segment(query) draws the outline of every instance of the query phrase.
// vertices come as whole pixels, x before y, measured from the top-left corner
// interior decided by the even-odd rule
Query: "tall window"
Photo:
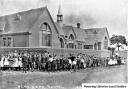
[[[108,41],[107,37],[105,37],[104,42],[104,49],[107,49],[108,47]]]
[[[4,37],[3,40],[3,46],[6,47],[11,47],[13,42],[12,43],[12,38],[10,37]]]
[[[42,35],[41,33],[42,37],[41,44],[43,46],[51,46],[52,44],[52,37],[51,30],[50,26],[46,23],[44,23],[41,25]]]
[[[69,40],[74,40],[74,36],[72,34],[69,36]]]
[[[3,46],[6,46],[6,38],[3,38]]]
[[[95,42],[94,46],[94,50],[97,50],[97,44]]]
[[[82,49],[82,43],[78,43],[78,49]]]
[[[98,42],[98,50],[101,50],[101,42]]]
[[[60,42],[61,48],[64,48],[64,42],[62,38],[60,38]]]
[[[5,25],[5,23],[4,22],[0,22],[0,31],[4,31]]]
[[[8,46],[11,46],[11,38],[9,36],[8,41]]]
[[[71,34],[69,37],[68,49],[69,48],[74,48],[74,36]]]

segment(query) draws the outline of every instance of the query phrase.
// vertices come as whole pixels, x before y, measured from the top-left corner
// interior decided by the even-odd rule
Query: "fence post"
[[[128,50],[126,50],[126,83],[128,83]]]

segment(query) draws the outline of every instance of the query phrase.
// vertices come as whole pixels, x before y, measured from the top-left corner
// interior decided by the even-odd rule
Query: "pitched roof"
[[[76,37],[76,41],[84,41],[82,42],[86,41],[84,39],[86,35],[85,34],[84,30],[80,28],[74,27],[70,25],[64,25],[63,28],[64,34],[66,35],[72,30],[74,33]]]
[[[3,22],[5,25],[4,29],[4,33],[2,34],[7,33],[14,33],[27,32],[32,28],[34,24],[38,19],[39,17],[45,9],[48,9],[45,7],[40,7],[42,8],[33,9],[26,11],[19,12],[14,14],[3,16],[0,17],[0,22]]]
[[[77,41],[83,41],[84,43],[86,35],[85,34],[84,30],[80,28],[74,27],[73,28],[77,37],[76,38]]]
[[[84,29],[86,37],[85,40],[86,42],[84,43],[89,44],[94,44],[96,42],[101,42],[102,39],[107,31],[107,28],[91,28],[89,29]]]
[[[55,24],[55,25],[58,30],[58,31],[60,35],[64,35],[64,32],[60,26],[56,21]]]
[[[63,27],[63,31],[66,36],[68,35],[68,33],[72,30],[72,26],[70,25],[65,25],[64,23]]]

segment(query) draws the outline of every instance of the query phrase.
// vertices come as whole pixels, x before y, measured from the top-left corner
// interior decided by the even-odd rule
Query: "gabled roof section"
[[[64,34],[66,35],[72,30],[72,26],[70,25],[65,25],[64,23],[63,28]]]
[[[101,41],[107,31],[108,39],[109,37],[108,33],[107,28],[91,28],[89,29],[84,29],[86,37],[85,40],[87,45],[88,44],[94,44],[96,42],[101,42]]]
[[[59,24],[56,22],[55,23],[56,28],[58,31],[59,35],[63,35],[64,37],[64,33],[63,28],[61,28]]]
[[[73,32],[74,34],[76,38],[76,35],[74,31],[72,26],[70,25],[65,25],[64,23],[63,27],[63,31],[66,37],[71,30]]]
[[[38,19],[39,17],[43,12],[43,11],[47,9],[46,7],[43,7],[39,8],[33,9],[26,11],[24,11],[16,13],[10,15],[2,16],[0,18],[0,22],[1,22],[5,23],[4,32],[5,33],[14,33],[12,32],[16,33],[23,32],[27,32],[33,27],[35,23]]]
[[[62,32],[59,32],[58,26],[57,26],[53,20],[53,19],[47,7],[46,8],[46,9],[48,13],[53,24],[59,36],[61,33]]]
[[[85,42],[85,38],[86,36],[84,30],[80,28],[74,27],[73,28],[75,33],[77,37],[76,38],[77,41],[81,41]]]
[[[84,30],[80,28],[74,27],[70,25],[64,25],[63,28],[64,34],[66,35],[72,30],[74,32],[76,39],[76,41],[80,41],[85,42],[85,40],[84,39],[86,35],[85,34]]]

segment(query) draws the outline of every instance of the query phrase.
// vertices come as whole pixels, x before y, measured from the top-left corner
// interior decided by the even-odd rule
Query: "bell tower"
[[[63,16],[61,8],[61,5],[59,5],[59,8],[57,16],[57,22],[62,28],[63,24]]]

